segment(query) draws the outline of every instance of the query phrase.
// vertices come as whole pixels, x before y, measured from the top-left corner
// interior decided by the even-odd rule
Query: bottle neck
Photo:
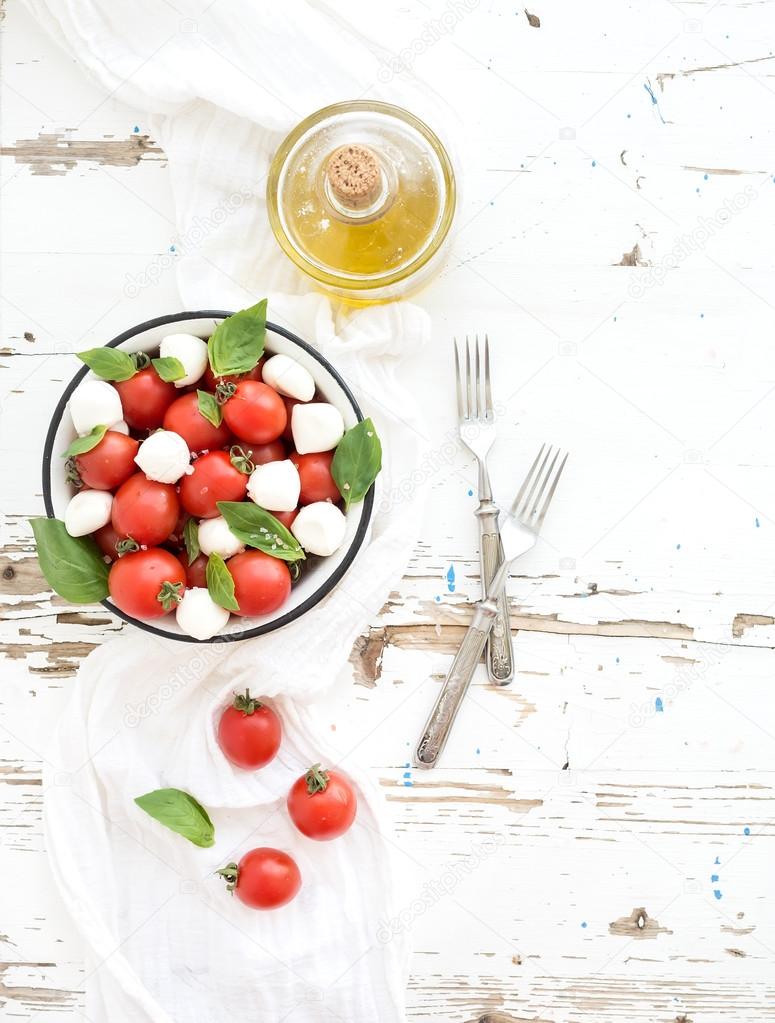
[[[367,223],[379,218],[389,209],[395,199],[397,178],[393,166],[374,150],[364,146],[354,144],[336,149],[328,158],[323,179],[323,193],[332,213],[339,220],[351,223]]]

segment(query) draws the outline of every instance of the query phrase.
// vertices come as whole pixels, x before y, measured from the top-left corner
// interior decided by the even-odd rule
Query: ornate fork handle
[[[514,678],[514,664],[508,598],[504,588],[497,600],[497,614],[488,638],[486,656],[488,675],[491,681],[498,685],[505,685]],[[479,520],[480,534],[480,567],[483,593],[487,593],[499,566],[503,561],[504,556],[498,524],[498,509],[492,502],[483,501],[476,513]]]
[[[460,706],[479,662],[497,612],[495,602],[490,597],[477,605],[472,622],[454,659],[433,709],[426,724],[415,752],[415,762],[418,767],[432,768],[441,754]]]

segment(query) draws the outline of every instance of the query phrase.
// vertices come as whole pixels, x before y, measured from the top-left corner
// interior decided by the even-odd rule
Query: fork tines
[[[560,448],[555,448],[551,445],[543,444],[524,481],[512,505],[511,512],[523,525],[537,532],[541,527],[548,508],[554,495],[558,482],[567,461],[568,453],[563,453]]]
[[[456,338],[454,344],[458,412],[459,419],[463,420],[483,418],[494,415],[490,379],[489,338],[485,333],[483,346],[477,334],[474,341],[473,374],[472,367],[471,345],[466,334],[465,347],[464,372],[461,372],[461,359]]]

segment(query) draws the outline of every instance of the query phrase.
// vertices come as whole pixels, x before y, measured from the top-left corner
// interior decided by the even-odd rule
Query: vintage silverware
[[[471,680],[498,612],[497,600],[503,590],[513,561],[534,546],[568,457],[558,449],[543,444],[523,483],[510,510],[504,517],[501,526],[501,535],[505,557],[488,588],[486,597],[475,605],[473,619],[454,659],[415,752],[415,765],[424,769],[435,766],[448,737],[454,720]]]
[[[491,390],[489,344],[487,334],[481,347],[477,334],[474,343],[473,372],[470,342],[466,335],[463,372],[456,338],[454,345],[460,439],[477,458],[479,504],[475,513],[479,523],[480,574],[483,598],[488,592],[488,588],[503,559],[503,551],[498,528],[499,511],[492,498],[492,492],[487,465],[487,455],[495,439],[496,429]],[[496,598],[497,612],[486,646],[486,662],[489,679],[495,684],[504,685],[513,679],[514,669],[508,601],[505,590]]]

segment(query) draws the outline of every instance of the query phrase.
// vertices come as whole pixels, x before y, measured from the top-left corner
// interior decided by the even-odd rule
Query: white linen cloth
[[[263,195],[268,158],[289,126],[330,101],[380,94],[374,85],[387,79],[384,53],[322,4],[288,0],[276,5],[237,0],[163,3],[153,0],[26,0],[36,17],[114,96],[154,112],[154,133],[168,156],[181,252],[177,274],[183,309],[242,308],[269,294],[269,316],[312,341],[335,363],[377,425],[385,454],[370,539],[335,592],[298,622],[268,636],[227,647],[192,647],[152,638],[132,629],[86,658],[47,760],[45,814],[48,851],[59,888],[88,948],[86,1017],[93,1023],[241,1023],[250,1019],[270,1023],[396,1023],[402,1019],[408,948],[404,934],[380,943],[379,921],[395,916],[390,834],[381,819],[380,800],[344,750],[329,747],[322,735],[334,738],[311,701],[335,680],[358,634],[380,607],[406,563],[419,528],[419,496],[408,483],[418,462],[420,427],[417,410],[398,382],[401,354],[426,341],[428,316],[412,304],[383,305],[336,318],[327,300],[311,293],[270,237]],[[360,813],[352,830],[336,842],[314,843],[295,833],[285,811],[284,798],[293,780],[313,762],[340,763],[358,784]],[[254,694],[274,698],[286,734],[278,760],[257,774],[234,770],[219,751],[214,726],[231,693],[248,685]],[[305,884],[299,897],[285,909],[261,914],[226,896],[214,870],[260,844],[284,848],[297,858]],[[189,790],[208,808],[216,826],[216,846],[202,851],[155,823],[133,804],[133,796],[164,785]],[[383,97],[400,102],[439,124],[441,104],[403,76]],[[404,499],[396,503],[384,498],[400,489]]]

